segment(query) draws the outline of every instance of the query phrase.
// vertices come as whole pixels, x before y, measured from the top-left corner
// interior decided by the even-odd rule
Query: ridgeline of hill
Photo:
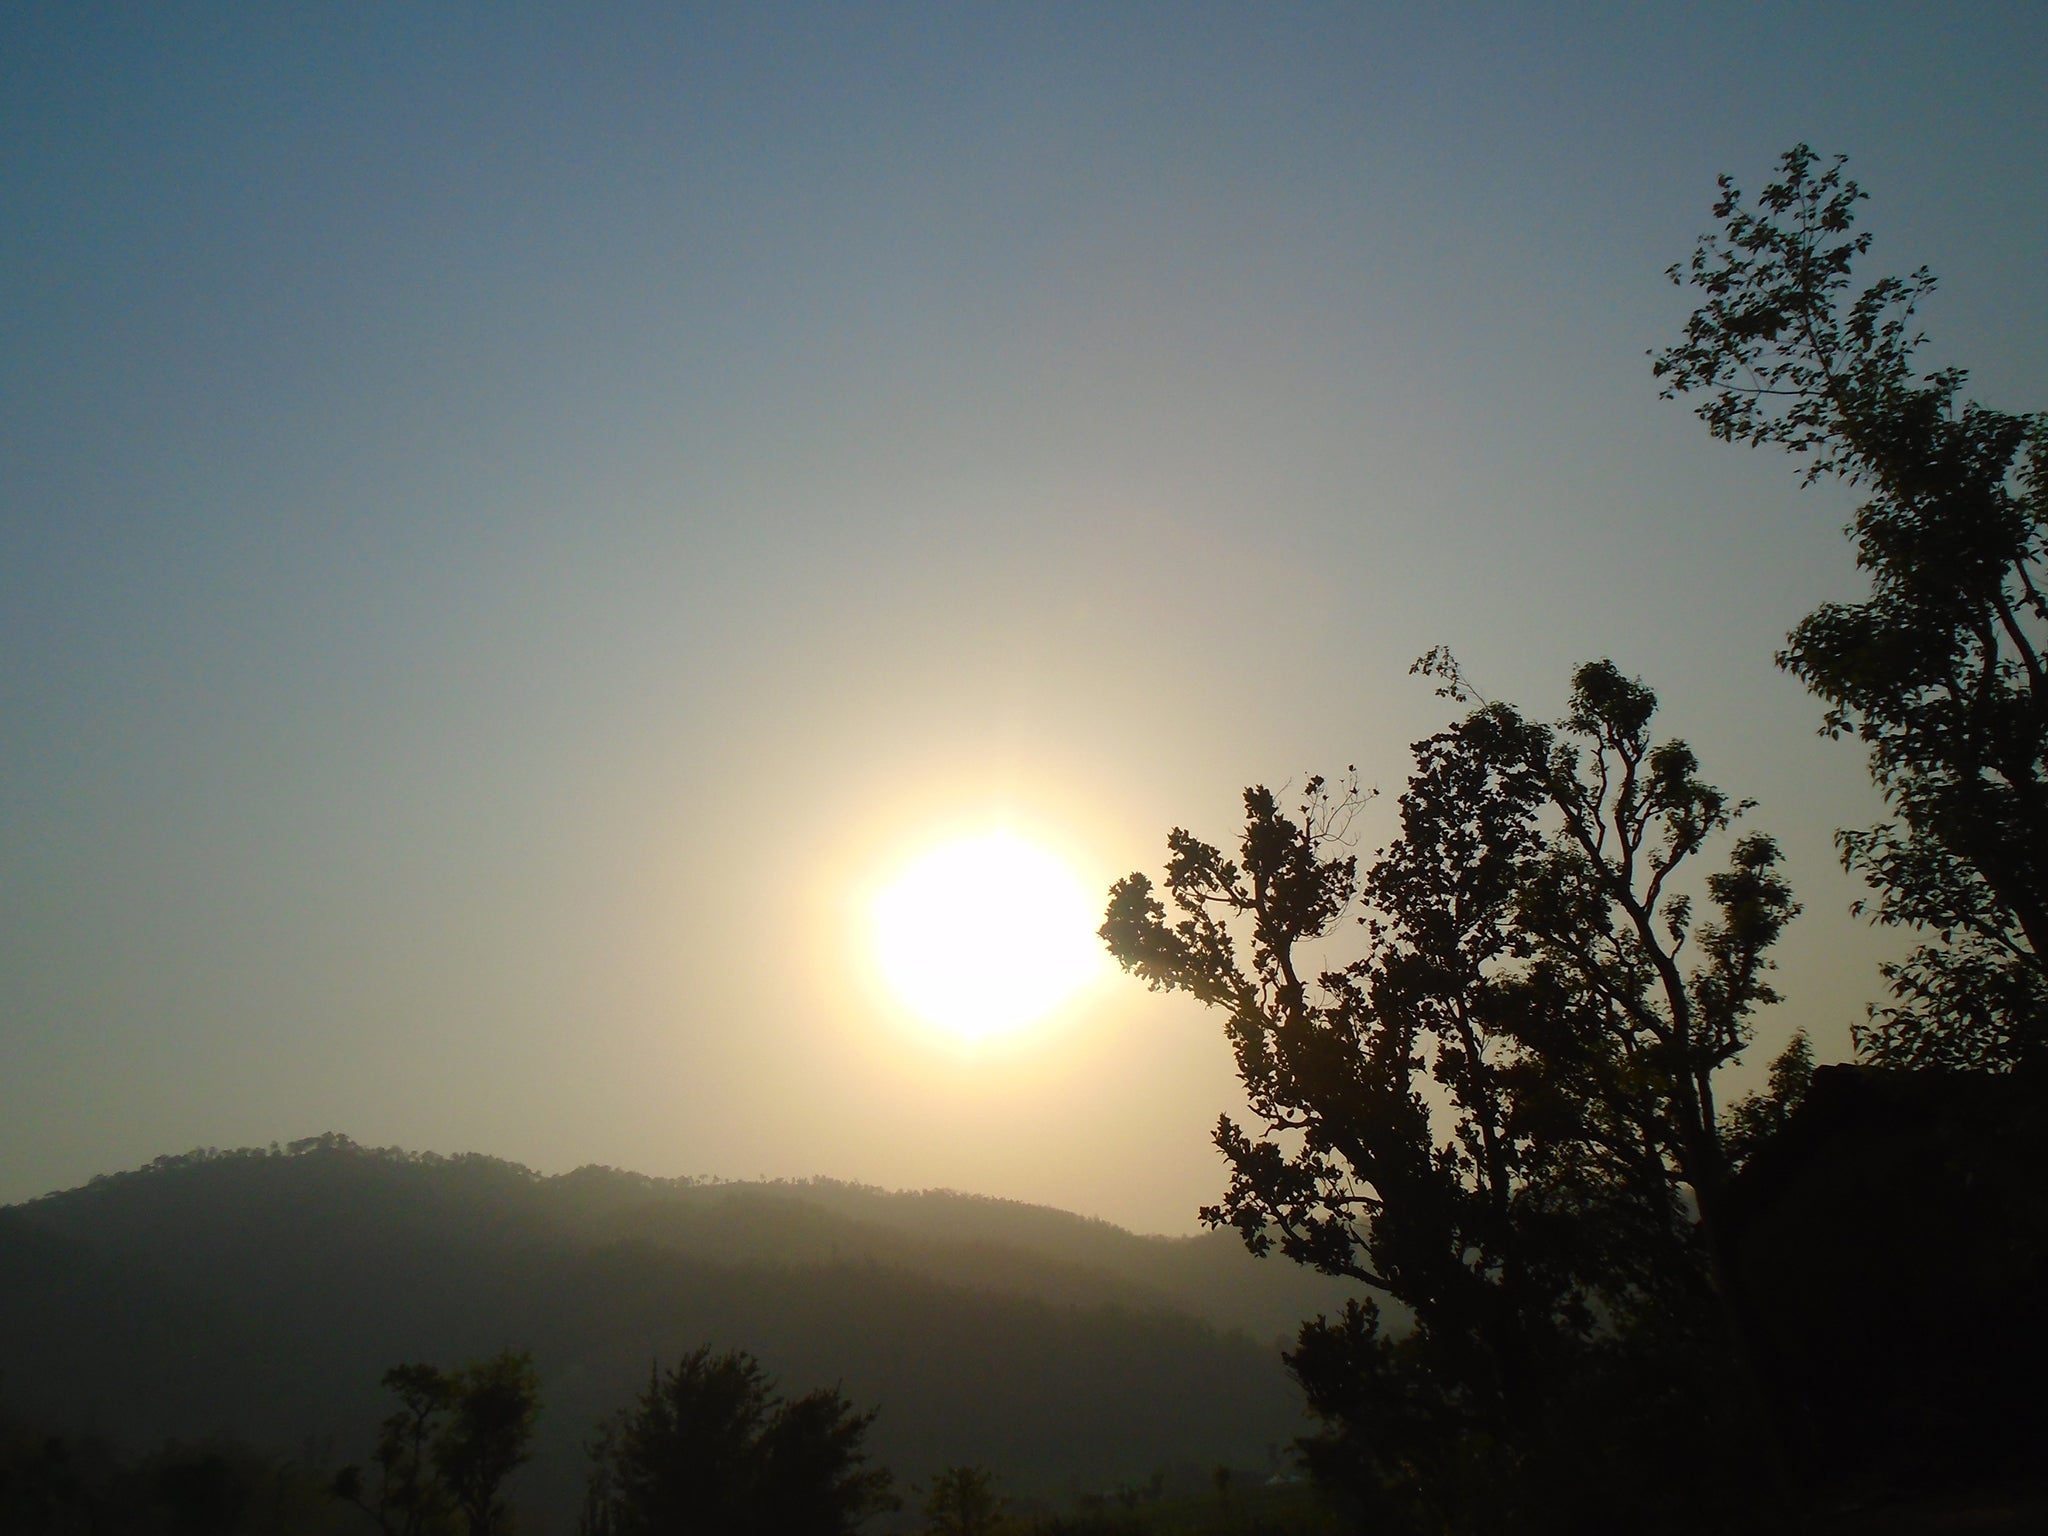
[[[0,1211],[0,1407],[51,1425],[86,1426],[135,1446],[221,1434],[328,1464],[362,1459],[387,1404],[377,1378],[401,1360],[453,1365],[509,1346],[533,1351],[545,1394],[535,1462],[519,1479],[518,1498],[546,1528],[567,1529],[581,1487],[585,1442],[600,1419],[644,1386],[650,1364],[701,1344],[751,1350],[792,1390],[837,1382],[857,1405],[880,1407],[871,1445],[906,1484],[952,1462],[990,1465],[1012,1490],[1059,1494],[1144,1480],[1159,1468],[1267,1467],[1303,1424],[1277,1348],[1302,1317],[1341,1306],[1345,1287],[1281,1261],[1253,1260],[1231,1232],[1184,1239],[1144,1237],[1062,1211],[942,1191],[894,1193],[824,1180],[762,1184],[661,1180],[596,1166],[549,1178],[498,1158],[408,1154],[328,1136],[273,1149],[190,1153]]]

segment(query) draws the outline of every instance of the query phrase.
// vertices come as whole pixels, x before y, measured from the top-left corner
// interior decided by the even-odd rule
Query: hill
[[[221,1433],[331,1463],[361,1458],[385,1405],[376,1379],[399,1360],[457,1363],[509,1345],[533,1350],[546,1393],[538,1453],[519,1490],[539,1529],[566,1529],[581,1482],[583,1440],[643,1383],[650,1363],[702,1343],[751,1349],[793,1390],[836,1381],[858,1404],[880,1406],[873,1447],[906,1483],[952,1461],[990,1464],[1017,1491],[1056,1495],[1144,1480],[1163,1467],[1266,1466],[1302,1425],[1275,1344],[1301,1316],[1342,1304],[1337,1284],[1244,1254],[1232,1233],[1180,1240],[1140,1236],[1068,1213],[949,1192],[895,1193],[827,1181],[760,1185],[661,1179],[595,1167],[551,1178],[499,1159],[372,1150],[331,1135],[280,1149],[190,1153],[0,1211],[0,1403],[49,1423],[87,1425],[135,1445]]]

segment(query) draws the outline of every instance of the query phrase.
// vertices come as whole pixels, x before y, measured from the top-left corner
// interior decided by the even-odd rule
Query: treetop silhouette
[[[695,1349],[665,1371],[655,1366],[639,1399],[604,1425],[592,1447],[592,1474],[580,1530],[583,1536],[682,1536],[693,1531],[719,1536],[842,1536],[897,1505],[889,1471],[869,1464],[866,1440],[876,1410],[859,1411],[834,1387],[783,1400],[760,1363],[742,1350],[714,1354],[708,1346]]]
[[[1397,1488],[1458,1503],[1488,1479],[1449,1464],[1483,1444],[1498,1476],[1574,1383],[1620,1335],[1707,1331],[1738,1361],[1756,1350],[1725,1254],[1718,1213],[1734,1160],[1716,1078],[1750,1043],[1754,1012],[1773,1001],[1768,953],[1796,909],[1768,836],[1732,837],[1722,869],[1683,889],[1691,865],[1749,808],[1703,780],[1690,747],[1654,737],[1655,694],[1604,660],[1577,669],[1566,718],[1551,727],[1479,696],[1441,650],[1416,664],[1471,713],[1414,747],[1415,768],[1399,801],[1400,834],[1362,875],[1350,836],[1362,801],[1355,784],[1310,779],[1294,816],[1263,786],[1245,791],[1246,822],[1236,859],[1176,828],[1161,896],[1142,872],[1117,882],[1101,933],[1116,958],[1156,990],[1185,991],[1222,1011],[1256,1127],[1221,1118],[1214,1136],[1231,1169],[1227,1195],[1203,1219],[1236,1228],[1249,1246],[1355,1279],[1413,1309],[1415,1333],[1391,1340],[1371,1303],[1305,1324],[1289,1364],[1332,1432],[1309,1450],[1324,1474],[1372,1503]],[[1364,955],[1341,966],[1318,961],[1350,924],[1363,927]],[[1443,1506],[1426,1520],[1480,1519]]]
[[[1701,296],[1679,342],[1654,357],[1666,398],[1689,394],[1715,437],[1782,448],[1807,460],[1806,481],[1832,475],[1870,492],[1847,531],[1871,586],[1863,602],[1823,604],[1795,627],[1776,659],[1824,702],[1823,732],[1864,741],[1873,780],[1896,820],[1837,833],[1844,864],[1869,883],[1873,920],[1929,936],[1906,958],[1883,968],[1894,1001],[1872,1008],[1856,1042],[1865,1059],[1881,1064],[2004,1068],[2048,1065],[2048,609],[2042,570],[2048,551],[2048,414],[2003,412],[1963,397],[1964,369],[1918,370],[1917,308],[1936,286],[1927,267],[1857,287],[1854,271],[1873,239],[1854,225],[1863,190],[1804,143],[1781,156],[1778,175],[1753,201],[1723,175],[1713,231],[1669,277]]]

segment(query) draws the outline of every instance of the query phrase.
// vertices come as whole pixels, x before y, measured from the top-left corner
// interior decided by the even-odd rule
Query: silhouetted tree
[[[7,1536],[236,1536],[277,1533],[293,1536],[336,1536],[355,1525],[354,1514],[336,1507],[322,1478],[305,1465],[239,1442],[211,1438],[197,1443],[172,1440],[141,1456],[129,1456],[95,1434],[57,1434],[0,1410],[0,1532]]]
[[[694,1531],[729,1536],[835,1536],[854,1531],[872,1515],[896,1507],[887,1470],[868,1466],[865,1439],[875,1411],[856,1412],[835,1388],[783,1402],[759,1363],[741,1350],[714,1355],[706,1346],[690,1353],[665,1373],[656,1367],[641,1398],[600,1430],[581,1530],[588,1536],[677,1536]]]
[[[398,1397],[400,1407],[381,1422],[373,1459],[377,1474],[375,1488],[367,1487],[360,1467],[347,1465],[334,1475],[333,1490],[337,1497],[364,1510],[386,1536],[430,1536],[447,1528],[451,1512],[445,1492],[433,1475],[429,1449],[452,1392],[448,1376],[429,1364],[403,1364],[387,1370],[381,1384]]]
[[[1808,1037],[1803,1030],[1796,1034],[1770,1066],[1766,1087],[1742,1099],[1729,1114],[1725,1137],[1731,1162],[1739,1166],[1747,1162],[1751,1154],[1772,1137],[1781,1133],[1804,1101],[1813,1079],[1816,1064]]]
[[[448,1379],[449,1412],[430,1449],[435,1472],[463,1521],[467,1536],[498,1536],[509,1528],[509,1513],[501,1497],[505,1480],[530,1458],[534,1425],[539,1409],[538,1381],[530,1353],[507,1351],[463,1368]]]
[[[1916,370],[1915,308],[1935,287],[1927,268],[1856,289],[1851,272],[1872,238],[1853,229],[1860,188],[1803,144],[1789,151],[1753,206],[1726,175],[1713,213],[1720,225],[1670,277],[1703,295],[1679,342],[1654,359],[1664,395],[1703,394],[1697,411],[1715,436],[1807,456],[1807,482],[1829,475],[1871,491],[1849,530],[1871,589],[1864,602],[1823,604],[1795,628],[1777,659],[1826,703],[1823,732],[1866,742],[1872,776],[1897,820],[1837,834],[1844,861],[1874,889],[1873,918],[1933,936],[1885,972],[1895,1003],[1872,1008],[1858,1047],[1876,1063],[2009,1068],[2048,1057],[2048,610],[2042,574],[2048,551],[2048,415],[2005,413],[1962,398],[1963,369]]]
[[[1718,1252],[1717,1214],[1730,1167],[1714,1078],[1746,1048],[1753,1011],[1770,1000],[1767,951],[1795,910],[1768,837],[1743,836],[1703,887],[1718,920],[1700,925],[1673,877],[1745,809],[1700,779],[1691,749],[1650,735],[1655,695],[1604,661],[1577,670],[1568,717],[1555,729],[1475,696],[1444,652],[1417,663],[1473,713],[1415,748],[1416,769],[1400,800],[1401,835],[1362,877],[1348,843],[1360,797],[1311,779],[1297,819],[1261,787],[1245,792],[1246,826],[1237,861],[1176,828],[1165,880],[1172,918],[1142,873],[1114,887],[1102,936],[1121,963],[1157,989],[1184,991],[1223,1011],[1257,1132],[1222,1117],[1214,1137],[1232,1169],[1226,1198],[1202,1217],[1237,1228],[1248,1245],[1358,1280],[1413,1310],[1414,1333],[1390,1339],[1371,1302],[1305,1325],[1288,1362],[1332,1432],[1308,1453],[1318,1475],[1380,1500],[1385,1520],[1411,1492],[1438,1502],[1406,1514],[1440,1526],[1479,1523],[1491,1480],[1507,1472],[1578,1360],[1613,1330],[1721,1300],[1728,1334],[1744,1345],[1741,1308]],[[1327,947],[1361,901],[1366,953],[1347,965],[1309,972],[1304,956]]]
[[[923,1514],[932,1536],[988,1536],[1000,1526],[1005,1500],[994,1491],[994,1473],[980,1466],[949,1466],[934,1476],[923,1506]]]
[[[382,1422],[373,1460],[377,1470],[375,1488],[367,1487],[359,1467],[345,1466],[333,1479],[333,1493],[367,1513],[387,1536],[432,1536],[460,1524],[467,1536],[498,1536],[510,1527],[501,1491],[508,1476],[527,1460],[539,1406],[538,1383],[530,1355],[509,1350],[448,1374],[429,1364],[402,1364],[386,1372],[382,1384],[397,1395],[401,1407]]]

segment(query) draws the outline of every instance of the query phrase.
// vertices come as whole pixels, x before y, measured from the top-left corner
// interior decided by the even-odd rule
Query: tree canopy
[[[759,1362],[742,1350],[713,1354],[707,1345],[691,1352],[665,1371],[655,1367],[643,1394],[603,1429],[593,1450],[594,1469],[582,1527],[587,1536],[682,1536],[693,1531],[722,1536],[842,1536],[856,1530],[871,1516],[897,1507],[889,1471],[869,1465],[865,1441],[876,1412],[858,1410],[834,1387],[783,1400]]]
[[[509,1511],[502,1494],[508,1477],[530,1458],[534,1426],[539,1410],[539,1383],[530,1354],[508,1350],[448,1373],[424,1363],[403,1364],[386,1371],[382,1384],[399,1399],[399,1407],[382,1422],[373,1458],[377,1476],[370,1486],[357,1466],[344,1467],[332,1481],[335,1495],[368,1513],[385,1536],[434,1536],[459,1524],[466,1536],[499,1536],[509,1529]]]
[[[1235,859],[1179,828],[1171,834],[1163,894],[1140,872],[1114,886],[1102,935],[1117,959],[1155,989],[1186,992],[1222,1011],[1256,1125],[1221,1118],[1214,1137],[1230,1166],[1229,1190],[1204,1220],[1237,1228],[1248,1245],[1356,1279],[1413,1311],[1415,1333],[1393,1342],[1370,1305],[1305,1325],[1290,1364],[1334,1432],[1320,1448],[1323,1470],[1355,1488],[1421,1487],[1457,1501],[1476,1485],[1444,1457],[1537,1434],[1561,1387],[1622,1332],[1715,1327],[1745,1357],[1751,1346],[1720,1250],[1718,1211],[1731,1168],[1730,1125],[1761,1110],[1720,1108],[1716,1075],[1749,1045],[1754,1011],[1771,1001],[1768,951],[1796,910],[1768,836],[1732,838],[1723,868],[1685,890],[1687,867],[1748,808],[1702,780],[1690,747],[1654,736],[1655,694],[1604,660],[1575,672],[1567,717],[1550,727],[1476,695],[1445,653],[1417,663],[1472,712],[1414,747],[1415,768],[1399,801],[1400,834],[1363,873],[1350,845],[1362,800],[1355,786],[1310,780],[1294,816],[1263,786],[1245,791],[1246,824]],[[1342,965],[1316,961],[1358,924],[1364,953]]]
[[[996,1478],[988,1468],[974,1465],[951,1465],[933,1475],[922,1507],[928,1536],[991,1536],[1000,1526],[1006,1501],[995,1491]]]
[[[1872,887],[1871,916],[1927,936],[1905,959],[1885,967],[1893,1002],[1873,1009],[1856,1042],[1867,1059],[1886,1064],[2007,1068],[2048,1064],[2048,603],[2042,573],[2048,550],[2048,415],[2000,411],[1963,397],[1964,369],[1919,370],[1916,310],[1936,285],[1927,268],[1857,286],[1855,268],[1873,239],[1854,225],[1863,194],[1838,157],[1826,163],[1803,143],[1782,156],[1778,175],[1753,201],[1723,175],[1713,231],[1669,276],[1701,297],[1678,342],[1654,358],[1665,396],[1691,395],[1713,435],[1731,442],[1776,446],[1806,459],[1807,482],[1829,475],[1869,491],[1848,532],[1871,586],[1864,601],[1822,604],[1793,630],[1777,659],[1824,702],[1823,731],[1860,737],[1893,821],[1837,834],[1843,860]]]

